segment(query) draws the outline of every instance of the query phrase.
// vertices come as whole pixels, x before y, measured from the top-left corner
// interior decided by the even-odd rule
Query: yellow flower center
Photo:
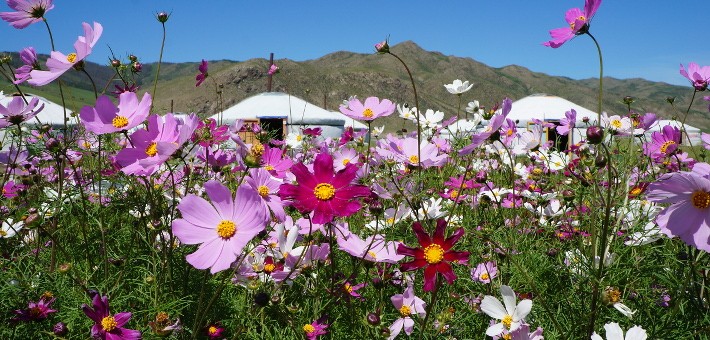
[[[0,230],[0,237],[4,237],[8,235],[8,233],[4,230]]]
[[[349,283],[345,283],[343,289],[348,293],[352,293],[353,291],[353,287]]]
[[[434,243],[424,248],[424,259],[430,264],[434,264],[438,263],[442,261],[444,257],[444,252],[443,248],[439,245]]]
[[[368,255],[369,255],[374,259],[376,259],[377,258],[376,253],[375,253],[372,251],[368,251]]]
[[[638,187],[636,187],[631,190],[630,190],[629,194],[633,196],[635,196],[639,195],[642,191],[642,189]]]
[[[585,21],[586,23],[586,17],[585,17],[581,15],[577,18],[577,19],[581,21]],[[570,27],[573,31],[575,28],[575,21],[572,21],[570,24]]]
[[[302,141],[303,137],[302,135],[298,135],[297,134],[296,139],[298,142]]]
[[[267,197],[269,194],[269,189],[267,186],[263,185],[262,185],[258,187],[258,191],[259,195],[263,197]]]
[[[660,151],[665,154],[667,151],[667,150],[669,146],[677,144],[673,141],[667,141],[663,143],[660,148]]]
[[[90,148],[91,146],[91,144],[90,143],[85,141],[83,144],[84,147],[86,148]]]
[[[617,303],[620,301],[621,293],[619,290],[615,289],[612,289],[608,291],[608,298],[610,303],[613,304]]]
[[[402,318],[409,317],[407,316],[411,315],[411,309],[409,306],[403,305],[399,310],[399,312]]]
[[[387,218],[386,223],[387,221],[387,224],[393,225],[395,221],[394,217],[389,217],[391,218]]]
[[[350,159],[346,158],[344,160],[343,158],[342,165],[344,165],[344,166],[350,163]]]
[[[512,336],[509,332],[508,334],[505,334],[501,336],[501,339],[508,340],[512,340]]]
[[[417,155],[413,155],[409,157],[410,164],[411,163],[415,165],[417,165],[419,162],[419,157]]]
[[[335,189],[334,186],[328,183],[321,183],[316,186],[314,190],[314,194],[319,200],[324,201],[329,200],[334,197],[335,193]]]
[[[484,272],[485,273],[483,273],[479,276],[480,280],[488,280],[490,278],[489,274]]]
[[[303,331],[308,334],[315,332],[315,327],[310,324],[307,324],[303,326]]]
[[[450,197],[454,199],[456,199],[459,195],[459,194],[458,190],[452,190],[450,193]]]
[[[116,128],[122,128],[128,125],[128,123],[129,123],[127,118],[122,116],[117,116],[112,119],[112,125]]]
[[[255,156],[259,156],[263,154],[264,150],[264,146],[260,143],[257,142],[253,144],[250,150],[250,153]]]
[[[610,124],[612,124],[610,125],[616,129],[620,129],[622,126],[622,122],[620,120],[616,119],[614,120],[612,120]]]
[[[150,156],[151,157],[155,156],[157,153],[157,144],[156,142],[152,142],[146,149],[145,151],[146,155]]]
[[[210,326],[208,329],[208,331],[209,335],[213,335],[217,333],[217,328],[214,326]]]
[[[268,164],[264,166],[264,169],[268,171],[273,171],[274,169],[274,167],[270,164]]]
[[[168,321],[168,314],[165,312],[159,312],[156,316],[156,322],[160,323]]]
[[[710,193],[703,191],[698,190],[693,193],[691,197],[692,204],[696,207],[700,209],[707,209],[710,205]]]
[[[501,321],[506,328],[509,329],[510,329],[513,319],[511,315],[505,315]]]
[[[370,108],[366,108],[363,112],[362,115],[366,118],[372,118],[374,114],[372,110]]]
[[[109,315],[109,316],[104,317],[101,321],[101,325],[104,331],[109,332],[113,330],[117,327],[117,323],[114,318],[114,317]]]
[[[514,130],[510,129],[506,131],[506,135],[509,137],[513,135],[513,131]]]
[[[265,264],[264,267],[263,271],[267,273],[270,273],[274,271],[276,267],[274,264]]]
[[[236,226],[234,222],[227,220],[222,220],[217,226],[217,234],[222,238],[226,240],[227,239],[231,238],[236,232]]]
[[[539,168],[535,168],[530,172],[534,175],[539,176],[543,174],[543,170]]]
[[[71,63],[74,63],[77,57],[77,54],[75,53],[71,53],[67,55],[67,61]]]

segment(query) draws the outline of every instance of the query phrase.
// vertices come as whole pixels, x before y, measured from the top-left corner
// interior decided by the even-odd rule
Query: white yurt
[[[515,121],[518,128],[526,128],[533,123],[533,119],[537,119],[558,125],[561,119],[565,118],[565,113],[573,109],[576,111],[576,127],[573,133],[571,143],[575,143],[585,138],[586,132],[585,124],[582,119],[587,116],[592,122],[597,120],[597,113],[565,99],[557,96],[545,94],[533,94],[512,103],[512,107],[510,112],[507,117]],[[551,128],[545,131],[544,141],[556,138],[557,135],[555,130]]]
[[[702,145],[701,136],[701,131],[699,128],[691,126],[687,124],[683,124],[679,121],[675,120],[658,120],[651,129],[650,129],[645,133],[645,137],[649,140],[651,139],[651,136],[654,131],[661,131],[664,126],[670,125],[677,128],[682,131],[682,125],[684,128],[684,132],[682,138],[681,144],[688,145],[688,139],[690,139],[690,143],[694,146]]]
[[[220,114],[216,114],[210,117],[224,124],[230,124],[236,120],[241,119],[248,123],[259,123],[263,129],[281,132],[283,136],[291,132],[300,133],[301,129],[318,127],[322,128],[322,136],[335,138],[341,135],[349,119],[340,113],[329,111],[295,96],[279,92],[264,92],[248,98],[225,110]]]

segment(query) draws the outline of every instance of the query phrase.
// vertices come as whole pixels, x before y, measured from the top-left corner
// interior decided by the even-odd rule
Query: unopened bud
[[[156,16],[157,20],[162,23],[168,22],[167,21],[169,17],[169,14],[166,12],[159,12]]]
[[[602,128],[598,126],[592,126],[587,129],[586,133],[587,137],[587,142],[590,144],[598,144],[602,142],[604,136],[604,132]]]

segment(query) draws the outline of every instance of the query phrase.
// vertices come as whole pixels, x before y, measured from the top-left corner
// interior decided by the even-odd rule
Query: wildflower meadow
[[[20,51],[21,67],[3,57],[0,74],[13,85],[4,91],[16,93],[0,109],[0,187],[0,339],[405,339],[706,339],[710,337],[710,257],[710,164],[706,163],[710,134],[703,133],[694,143],[683,125],[661,125],[655,113],[635,111],[633,97],[624,98],[626,112],[607,112],[603,106],[604,88],[600,48],[597,115],[581,117],[572,107],[559,121],[534,120],[524,129],[508,116],[516,105],[513,99],[500,97],[497,103],[461,102],[462,95],[475,97],[471,82],[458,79],[442,85],[460,109],[454,113],[419,107],[421,93],[405,59],[391,51],[387,40],[373,46],[378,57],[395,59],[412,80],[409,105],[374,96],[343,98],[340,113],[367,126],[332,135],[316,124],[280,135],[265,126],[238,120],[228,123],[192,113],[161,112],[152,105],[161,94],[155,87],[164,75],[158,62],[153,88],[138,88],[133,76],[143,70],[139,57],[108,58],[114,73],[110,84],[95,84],[84,62],[106,31],[118,29],[97,23],[60,23],[75,26],[79,35],[71,50],[53,52],[40,59],[33,46]],[[37,118],[46,106],[19,86],[63,88],[60,76],[75,72],[92,85],[93,100],[55,126]],[[583,7],[560,13],[561,28],[552,29],[546,47],[557,49],[567,44],[599,44],[593,33],[593,18],[603,1],[586,0]],[[35,24],[48,28],[48,41],[27,41],[28,46],[53,43],[51,31],[53,0],[6,0],[0,12],[1,20],[19,30]],[[693,101],[707,100],[710,67],[682,60],[678,76],[687,78],[692,101],[678,119],[683,123]],[[210,83],[210,63],[204,59],[194,71],[196,91]],[[416,128],[409,131],[380,124],[381,118],[396,115]],[[165,33],[170,31],[170,13],[160,12],[154,17]],[[288,71],[272,64],[264,70],[270,77],[287,76]]]

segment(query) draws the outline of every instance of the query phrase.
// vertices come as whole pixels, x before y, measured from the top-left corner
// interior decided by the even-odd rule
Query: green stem
[[[157,84],[161,67],[164,49],[166,37],[166,32],[165,23],[161,23],[162,25],[163,30],[163,34],[160,52],[159,59],[155,76],[152,97],[153,100],[151,106],[151,112],[156,101],[157,93]]]
[[[420,113],[421,109],[419,105],[417,92],[415,83],[412,74],[410,70],[404,61],[398,56],[391,52],[387,52],[391,55],[397,59],[404,67],[410,79],[413,89],[417,118],[417,143],[418,141],[417,149],[418,153],[417,157],[421,163],[421,137],[422,135]],[[421,180],[421,166],[417,166],[418,170],[419,177]]]
[[[598,52],[600,69],[599,80],[599,85],[598,108],[598,120],[597,125],[601,126],[602,103],[603,93],[603,61],[602,52],[599,44],[595,37],[591,33],[587,32],[585,33],[589,35],[594,42],[596,46]]]

